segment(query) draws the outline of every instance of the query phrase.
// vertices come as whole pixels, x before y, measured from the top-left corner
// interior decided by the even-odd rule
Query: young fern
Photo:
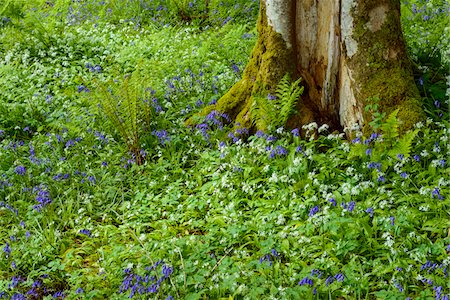
[[[295,109],[297,102],[299,98],[302,94],[304,90],[304,86],[300,86],[301,78],[291,83],[290,77],[287,75],[285,75],[280,82],[277,89],[276,94],[280,102],[280,109],[279,122],[276,127],[284,126],[290,117],[295,113]]]
[[[266,131],[269,127],[276,128],[284,126],[288,120],[296,111],[296,104],[304,90],[304,87],[300,86],[301,78],[294,82],[292,82],[289,76],[285,75],[280,81],[277,87],[276,94],[276,98],[272,99],[268,97],[254,96],[251,111],[252,122],[254,126],[260,130]]]
[[[125,143],[129,151],[134,154],[137,163],[140,164],[144,161],[141,152],[140,138],[142,134],[141,129],[141,111],[144,115],[145,120],[149,128],[151,118],[149,109],[142,100],[142,88],[135,78],[140,76],[135,74],[125,78],[121,85],[110,84],[108,87],[103,84],[97,82],[96,92],[95,94],[101,107],[111,124],[118,132]]]

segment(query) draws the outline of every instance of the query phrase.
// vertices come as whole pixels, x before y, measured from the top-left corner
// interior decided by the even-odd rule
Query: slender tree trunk
[[[255,96],[263,96],[273,92],[281,78],[288,72],[293,78],[302,77],[306,89],[297,106],[299,113],[287,123],[291,127],[298,127],[312,121],[329,124],[334,128],[350,127],[356,123],[364,127],[371,118],[363,111],[368,99],[377,99],[380,111],[388,114],[395,109],[400,108],[398,116],[403,124],[403,128],[411,128],[413,124],[423,118],[418,92],[413,79],[410,62],[408,59],[400,24],[400,0],[345,0],[337,1],[301,0],[261,0],[258,24],[258,40],[241,80],[213,106],[203,111],[204,115],[214,109],[228,114],[243,126],[251,127],[250,107]]]

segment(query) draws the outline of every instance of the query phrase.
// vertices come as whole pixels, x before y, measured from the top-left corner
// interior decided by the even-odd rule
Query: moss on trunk
[[[243,127],[252,128],[250,110],[255,97],[266,97],[270,93],[274,94],[277,85],[284,75],[289,74],[294,78],[295,70],[295,58],[293,49],[288,47],[281,34],[275,32],[268,22],[266,14],[266,4],[261,0],[260,11],[257,25],[258,35],[258,40],[253,50],[249,61],[243,73],[242,79],[238,82],[223,96],[218,100],[216,104],[206,108],[186,121],[189,126],[203,120],[203,117],[214,110],[227,114],[230,118]]]
[[[405,43],[401,33],[400,14],[400,2],[396,0],[367,0],[359,2],[353,11],[354,27],[353,39],[358,43],[358,50],[355,55],[347,59],[349,67],[353,72],[356,85],[357,97],[362,101],[375,98],[379,99],[380,110],[388,115],[399,107],[400,110],[398,116],[402,124],[402,129],[409,129],[417,122],[424,118],[424,113],[420,101],[420,95],[414,82],[411,64],[407,55]],[[370,120],[370,116],[364,115],[364,127]]]

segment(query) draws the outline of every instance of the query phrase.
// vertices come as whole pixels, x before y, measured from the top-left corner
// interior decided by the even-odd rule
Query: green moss
[[[380,112],[385,112],[387,116],[395,109],[400,108],[398,116],[402,123],[403,129],[411,128],[417,122],[425,117],[419,101],[420,96],[414,81],[410,62],[406,53],[405,42],[400,34],[401,30],[399,14],[400,8],[398,1],[390,0],[369,0],[360,3],[358,7],[352,12],[355,24],[353,36],[358,45],[358,52],[349,61],[350,68],[354,71],[354,78],[360,88],[358,96],[361,100],[376,97],[380,99]],[[381,5],[387,6],[386,16],[380,29],[373,32],[367,29],[367,24],[370,20],[368,12]],[[370,116],[364,116],[366,122],[370,121]]]
[[[253,96],[259,96],[266,97],[268,93],[274,93],[279,82],[287,72],[294,79],[295,67],[292,63],[294,60],[294,54],[293,49],[288,48],[281,34],[277,33],[273,29],[268,23],[266,15],[264,2],[260,6],[260,13],[257,26],[259,36],[256,44],[252,51],[251,57],[243,73],[242,79],[237,83],[223,96],[218,101],[214,106],[208,107],[196,115],[187,120],[187,124],[191,126],[214,109],[227,114],[238,123],[242,126],[250,128],[251,124],[250,108],[253,102]]]

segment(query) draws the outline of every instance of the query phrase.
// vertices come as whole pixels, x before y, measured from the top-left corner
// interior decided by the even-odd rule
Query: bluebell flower
[[[296,137],[300,136],[299,129],[300,128],[296,128],[291,131],[292,135]]]
[[[365,212],[368,213],[369,213],[371,219],[372,217],[373,219],[374,213],[374,209],[372,207],[368,207],[370,208],[367,208]]]
[[[383,182],[383,184],[386,180],[384,176],[379,176],[377,179],[378,182]]]
[[[84,290],[82,288],[78,288],[75,292],[76,294],[80,294],[84,293]]]
[[[268,100],[275,100],[278,98],[276,96],[269,93],[267,97]]]
[[[413,158],[416,162],[420,162],[420,156],[418,155],[414,155]]]
[[[405,172],[403,172],[399,175],[403,178],[406,179],[408,176],[409,175]]]
[[[18,166],[15,168],[15,172],[19,175],[24,176],[26,172],[26,168],[23,166]]]
[[[15,293],[11,296],[11,300],[27,300],[27,297],[24,295],[20,293]]]
[[[337,280],[335,281],[342,282],[343,282],[345,278],[345,275],[343,273],[339,273],[337,274],[333,277]]]
[[[90,237],[91,235],[91,231],[87,229],[83,229],[78,232],[81,234],[82,234],[86,235]]]
[[[399,160],[403,160],[404,156],[403,154],[398,154],[397,157]]]
[[[326,286],[328,286],[334,282],[335,278],[332,276],[328,276],[325,281]]]
[[[370,156],[372,153],[372,149],[370,148],[368,148],[365,153],[366,153],[367,156]]]
[[[164,264],[162,268],[162,273],[164,277],[164,278],[168,278],[173,272],[173,267],[168,266]]]
[[[274,248],[272,249],[271,250],[271,254],[275,257],[279,257],[279,255],[275,248]]]
[[[271,256],[268,254],[266,254],[260,258],[259,263],[261,264],[265,261],[267,261],[270,267],[271,265],[272,267],[273,262],[272,264]]]
[[[356,205],[356,202],[354,201],[350,201],[352,202],[349,202],[347,210],[350,212],[352,212],[354,209]]]
[[[265,139],[269,142],[273,142],[277,140],[277,138],[275,136],[271,135],[269,136]]]
[[[236,73],[240,73],[240,71],[239,67],[235,64],[233,62],[232,67],[233,71]]]
[[[35,209],[39,211],[46,206],[52,203],[52,200],[49,191],[42,187],[38,187],[37,190],[36,200],[38,203],[38,205],[35,205],[34,208]]]
[[[390,217],[390,222],[393,227],[395,224],[395,217],[393,216]]]
[[[328,201],[334,206],[338,205],[337,204],[335,199],[334,198],[330,198]]]
[[[301,280],[298,284],[301,286],[306,285],[313,286],[314,283],[312,279],[307,276]]]
[[[6,254],[8,257],[11,253],[11,249],[8,242],[7,241],[3,250],[5,254],[6,252]]]
[[[395,280],[394,281],[394,286],[400,291],[398,292],[403,292],[404,289],[403,289],[402,285]]]
[[[309,217],[315,216],[314,215],[320,211],[320,210],[319,206],[313,206],[315,207],[311,208],[309,214],[308,213]]]
[[[443,200],[444,198],[440,193],[440,191],[438,187],[437,188],[436,186],[432,192],[432,198],[435,198],[435,195],[439,200]]]

